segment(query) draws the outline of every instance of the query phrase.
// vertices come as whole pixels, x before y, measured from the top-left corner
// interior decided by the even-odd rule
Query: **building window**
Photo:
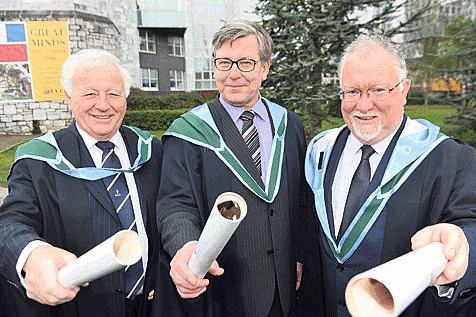
[[[184,49],[184,39],[183,37],[173,36],[168,36],[168,41],[169,55],[183,57],[185,52]]]
[[[157,69],[145,68],[141,68],[142,85],[142,89],[147,90],[158,90],[158,71]]]
[[[152,53],[156,53],[156,40],[155,33],[154,33],[150,30],[143,29],[139,29],[140,41],[140,51]]]
[[[199,72],[195,72],[195,89],[198,90],[205,90],[216,89],[216,83],[212,75],[212,71],[201,71]]]
[[[173,91],[181,90],[185,90],[185,82],[184,71],[178,70],[171,70],[169,71],[170,77],[170,90]]]

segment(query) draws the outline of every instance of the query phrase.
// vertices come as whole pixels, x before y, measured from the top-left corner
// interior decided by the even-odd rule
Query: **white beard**
[[[354,120],[352,120],[353,130],[353,132],[356,136],[357,137],[363,141],[368,142],[376,138],[382,131],[382,124],[380,120],[375,124],[371,125],[369,125],[358,123]]]

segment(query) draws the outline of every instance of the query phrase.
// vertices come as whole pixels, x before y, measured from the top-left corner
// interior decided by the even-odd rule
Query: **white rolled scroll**
[[[210,268],[213,262],[218,256],[225,246],[241,222],[245,217],[247,213],[247,206],[245,200],[238,194],[230,192],[226,192],[218,196],[212,209],[209,217],[199,239],[196,249],[189,262],[189,268],[195,273],[198,278],[203,278]],[[237,204],[240,210],[240,215],[232,219],[228,219],[221,214],[218,208],[220,204],[230,201]]]
[[[59,283],[68,288],[73,288],[94,280],[117,270],[136,263],[141,258],[143,247],[142,242],[135,231],[127,230],[122,230],[87,252],[71,263],[59,270],[58,277]]]
[[[414,251],[410,252],[402,256],[353,277],[347,285],[345,296],[348,309],[352,316],[357,317],[373,317],[375,316],[390,317],[398,316],[442,273],[447,262],[442,250],[444,246],[440,243],[433,243]]]

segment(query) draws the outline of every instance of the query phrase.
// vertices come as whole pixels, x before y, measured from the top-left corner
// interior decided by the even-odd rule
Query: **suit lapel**
[[[332,187],[339,162],[347,140],[350,130],[345,127],[340,133],[336,140],[335,145],[332,151],[327,168],[324,180],[324,195],[325,203],[329,225],[329,228],[333,237],[335,237],[335,229],[333,216],[332,201]]]
[[[99,202],[117,221],[120,221],[116,213],[115,208],[113,204],[102,179],[94,181],[85,181],[84,184],[86,188]],[[78,153],[76,152],[62,151],[65,156],[74,166],[81,167],[95,167],[93,160],[84,142],[78,132],[75,124],[73,122],[68,128],[77,138],[78,143],[79,147],[79,157],[75,157],[69,153]]]
[[[251,157],[249,150],[244,141],[235,124],[217,97],[209,106],[210,111],[217,126],[226,144],[261,188],[265,187],[260,175]]]
[[[137,146],[138,148],[138,137],[129,129],[122,127],[121,126],[120,131],[126,146],[128,153],[131,166],[132,166],[134,162],[138,155]],[[140,172],[140,168],[138,171],[133,173],[139,199],[143,221],[144,221],[144,224],[147,223],[147,201],[143,195],[146,192],[143,190],[142,177],[139,176]]]

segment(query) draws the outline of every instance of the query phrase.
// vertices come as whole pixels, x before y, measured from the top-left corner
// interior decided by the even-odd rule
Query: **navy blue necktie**
[[[363,203],[363,199],[369,185],[370,181],[371,172],[369,160],[371,156],[375,152],[370,145],[364,145],[361,147],[362,153],[361,160],[353,176],[349,190],[344,210],[342,222],[338,233],[337,242],[339,242],[346,230],[357,214]]]
[[[114,205],[119,218],[124,229],[137,231],[137,227],[133,209],[132,202],[124,174],[120,171],[118,174],[103,178],[105,184]],[[127,298],[133,299],[142,286],[144,281],[144,273],[142,260],[141,258],[138,262],[125,268],[126,290]],[[119,169],[122,167],[119,159],[114,150],[114,143],[107,141],[100,141],[95,144],[104,152],[102,154],[101,167],[108,168],[114,168]]]

